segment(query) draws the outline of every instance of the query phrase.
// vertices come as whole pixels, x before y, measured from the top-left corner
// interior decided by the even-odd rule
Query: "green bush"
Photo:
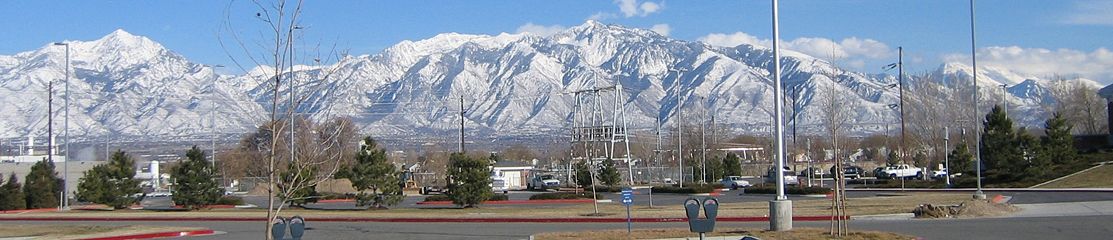
[[[568,192],[552,192],[548,193],[543,193],[534,195],[529,198],[529,200],[551,200],[574,199],[592,199],[592,194],[585,192],[580,193]],[[597,198],[604,198],[600,195],[596,195]]]
[[[244,203],[243,199],[241,197],[231,196],[220,196],[222,197],[218,198],[215,204],[218,205],[243,205]]]
[[[821,187],[785,187],[785,194],[800,195],[827,194],[831,192],[831,188]],[[776,194],[776,188],[772,186],[752,186],[744,189],[743,193],[762,194]]]
[[[451,198],[447,195],[433,195],[425,198],[423,201],[427,202],[440,201],[451,201]],[[508,195],[502,194],[493,194],[486,200],[484,201],[504,201],[508,200]]]
[[[328,192],[324,193],[319,193],[318,195],[318,199],[323,200],[344,199],[354,199],[356,195],[351,193],[341,193]]]
[[[665,186],[653,187],[652,190],[653,193],[669,193],[688,194],[705,193],[709,193],[716,189],[715,185],[711,184],[707,184],[705,185],[689,185],[683,188],[674,186]]]

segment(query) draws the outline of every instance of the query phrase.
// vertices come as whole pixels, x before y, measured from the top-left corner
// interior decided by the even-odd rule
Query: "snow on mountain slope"
[[[70,134],[82,137],[113,135],[137,136],[182,135],[209,131],[214,124],[207,120],[209,116],[215,116],[216,130],[220,132],[242,132],[249,112],[259,112],[259,107],[246,101],[245,93],[227,91],[221,86],[229,77],[217,75],[208,67],[193,63],[147,38],[133,35],[122,30],[117,30],[95,41],[69,41],[72,72],[69,89],[71,95],[70,122]],[[14,137],[32,134],[46,136],[47,116],[47,82],[54,81],[55,134],[62,134],[64,110],[66,47],[56,45],[47,45],[39,49],[4,57],[7,67],[0,74],[0,97],[8,104],[0,105],[0,115],[3,119],[0,135]]]
[[[683,109],[683,121],[696,122],[713,114],[717,122],[730,124],[732,132],[769,133],[772,116],[773,90],[769,70],[773,62],[771,49],[754,46],[719,47],[668,38],[651,31],[590,21],[546,37],[524,34],[475,35],[448,33],[417,41],[403,41],[374,55],[346,56],[333,65],[295,67],[293,74],[297,104],[296,112],[319,118],[350,116],[366,131],[376,134],[418,139],[422,136],[446,137],[441,134],[459,127],[461,99],[467,128],[477,136],[529,135],[538,132],[551,137],[566,134],[577,102],[573,92],[621,84],[630,128],[636,132],[648,133],[659,118],[669,127],[676,123],[675,111]],[[267,73],[275,70],[262,65],[241,76],[219,76],[206,66],[190,62],[153,41],[120,30],[92,42],[71,42],[75,74],[71,87],[75,106],[71,111],[74,135],[93,137],[106,135],[195,136],[209,132],[210,110],[215,109],[216,127],[221,133],[244,133],[263,121],[274,97]],[[823,59],[787,50],[781,60],[787,97],[796,97],[800,106],[800,131],[821,132],[819,101],[826,88],[853,99],[851,131],[858,133],[883,132],[884,126],[895,121],[897,112],[888,106],[899,102],[896,77],[847,71]],[[0,58],[0,93],[8,104],[0,106],[0,134],[9,137],[45,132],[45,82],[63,79],[64,47],[47,45],[41,49]],[[1000,101],[1000,83],[1009,83],[1005,98],[1017,111],[1037,113],[1048,100],[1047,80],[994,68],[979,70],[979,98],[985,102]],[[970,66],[948,62],[934,72],[940,84],[969,84]],[[288,88],[280,86],[278,111],[287,110]],[[601,106],[609,111],[614,96],[604,92]],[[1034,117],[1020,120],[1024,124],[1037,124]],[[677,88],[684,102],[677,105]]]

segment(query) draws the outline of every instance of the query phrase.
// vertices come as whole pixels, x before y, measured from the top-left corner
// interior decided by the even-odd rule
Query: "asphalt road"
[[[1113,235],[1113,216],[1099,216],[1008,218],[917,220],[855,220],[850,223],[851,229],[886,231],[902,233],[930,239],[1103,239]],[[561,232],[626,228],[624,223],[363,223],[309,222],[305,239],[528,239],[529,235],[545,232]],[[210,228],[224,233],[217,235],[187,238],[192,239],[259,239],[264,226],[258,222],[32,222],[28,224],[120,225],[167,225],[201,227]],[[685,228],[687,223],[635,223],[635,228]],[[768,224],[764,222],[736,223],[720,222],[717,227],[741,227],[757,229],[767,228]],[[829,222],[796,222],[794,227],[810,227],[825,228]]]

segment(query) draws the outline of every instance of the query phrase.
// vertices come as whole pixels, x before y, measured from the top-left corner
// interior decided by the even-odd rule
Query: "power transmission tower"
[[[627,121],[625,112],[626,106],[621,83],[616,81],[615,86],[601,87],[596,87],[574,91],[575,103],[571,117],[573,124],[571,136],[572,145],[571,156],[573,161],[588,161],[593,168],[600,161],[608,158],[618,162],[624,162],[627,167],[627,179],[629,184],[633,186],[633,169],[634,163],[630,153],[629,139],[631,135],[627,130]],[[612,97],[610,113],[606,113],[607,109],[603,108],[608,97]],[[583,155],[576,155],[579,149],[583,150]],[[611,96],[602,96],[610,92]]]

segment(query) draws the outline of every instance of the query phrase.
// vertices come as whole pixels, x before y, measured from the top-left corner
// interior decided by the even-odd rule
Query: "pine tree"
[[[307,179],[314,179],[317,171],[317,167],[308,167],[300,168],[295,164],[287,164],[287,169],[280,174],[280,179],[276,187],[276,191],[281,188],[281,191],[290,191],[290,194],[279,194],[283,201],[293,206],[303,206],[309,203],[314,203],[318,201],[318,194],[316,190],[316,185],[302,185],[293,190],[291,184],[300,183],[305,183]]]
[[[724,172],[724,176],[742,176],[741,162],[737,155],[733,153],[728,153],[725,158],[722,159],[722,164]]]
[[[706,181],[710,183],[714,183],[723,178],[725,170],[723,167],[723,160],[720,159],[723,157],[712,157],[711,159],[707,160],[706,165],[707,176]]]
[[[453,153],[450,157],[449,167],[447,170],[448,196],[454,204],[468,208],[475,207],[481,202],[490,198],[492,194],[490,173],[488,160],[471,158],[461,153]]]
[[[76,194],[78,200],[108,205],[116,209],[123,209],[137,202],[138,198],[133,195],[140,193],[141,189],[139,185],[140,181],[135,178],[135,162],[130,156],[123,151],[117,150],[112,156],[108,163],[96,166],[85,172],[85,176],[78,185],[78,191]]]
[[[953,175],[961,172],[964,175],[971,176],[975,174],[972,168],[974,161],[974,157],[965,142],[956,145],[952,151],[948,155],[949,160],[948,173]]]
[[[219,184],[216,180],[214,170],[211,165],[205,158],[205,154],[197,146],[193,146],[186,154],[186,161],[178,161],[178,166],[171,170],[171,177],[174,181],[175,187],[175,193],[172,197],[174,203],[192,209],[198,209],[203,206],[215,204],[223,194]]]
[[[12,210],[25,209],[26,204],[26,200],[19,184],[18,179],[14,173],[11,173],[8,180],[0,188],[0,210]],[[0,181],[4,178],[0,177]]]
[[[1073,146],[1073,137],[1071,134],[1073,128],[1061,114],[1057,112],[1052,115],[1054,116],[1045,122],[1045,132],[1047,136],[1043,140],[1042,144],[1044,156],[1054,164],[1058,166],[1073,164],[1077,162],[1077,152]]]
[[[400,202],[403,198],[401,194],[401,182],[398,176],[398,172],[394,165],[387,161],[385,150],[378,148],[376,142],[370,137],[365,137],[353,165],[343,170],[341,176],[350,180],[352,185],[359,193],[357,196],[357,205],[362,206],[366,206],[370,205],[374,208],[384,208],[384,206],[391,206]]]
[[[575,180],[576,184],[582,187],[587,187],[593,184],[591,172],[586,160],[585,161],[581,161],[574,164],[575,176]]]
[[[25,179],[23,189],[23,194],[25,198],[26,207],[29,209],[50,208],[56,208],[59,204],[59,200],[58,195],[62,186],[59,186],[60,179],[56,175],[54,163],[44,159],[34,164]]]
[[[987,180],[996,181],[1009,181],[1014,180],[1018,175],[1024,173],[1016,171],[1021,162],[1022,157],[1012,122],[1003,111],[1000,105],[996,105],[985,117],[984,127],[981,142],[981,158],[986,167],[985,171]]]
[[[900,164],[900,160],[898,155],[896,151],[889,149],[888,153],[886,157],[886,164],[889,166]]]
[[[618,184],[621,180],[621,176],[618,170],[614,161],[609,157],[600,162],[598,166],[597,175],[598,179],[603,185],[610,186],[614,186]]]
[[[1028,132],[1025,128],[1020,128],[1016,137],[1021,157],[1019,164],[1014,164],[1012,171],[1022,173],[1026,173],[1025,177],[1030,178],[1038,179],[1050,173],[1050,159],[1042,153],[1042,148],[1038,139],[1030,134]]]

